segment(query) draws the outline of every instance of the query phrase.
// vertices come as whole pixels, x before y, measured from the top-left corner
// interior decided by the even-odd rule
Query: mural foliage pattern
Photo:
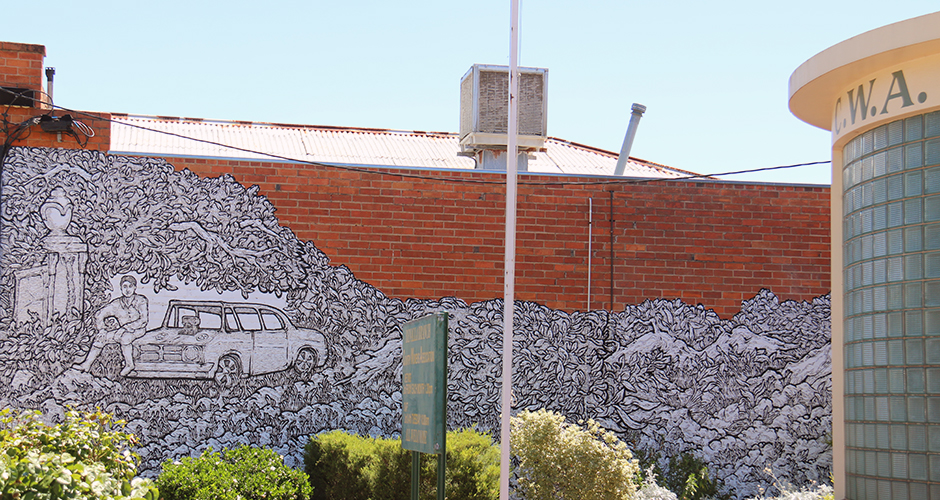
[[[270,446],[297,463],[308,435],[335,428],[375,435],[395,435],[401,429],[401,323],[435,311],[450,312],[448,427],[477,426],[498,436],[502,300],[469,304],[452,297],[437,301],[393,299],[355,277],[346,267],[331,266],[326,255],[279,224],[273,207],[254,187],[246,189],[228,176],[206,180],[158,159],[112,156],[96,152],[14,148],[3,170],[0,297],[0,406],[35,408],[55,417],[69,407],[102,409],[119,415],[142,440],[143,469],[154,475],[164,460],[240,443]],[[828,295],[809,302],[781,302],[764,289],[731,320],[722,320],[709,310],[677,301],[652,300],[617,311],[562,312],[530,302],[515,303],[513,387],[515,410],[545,408],[563,412],[570,420],[594,418],[637,448],[670,456],[687,450],[702,458],[737,496],[752,495],[767,481],[762,471],[768,466],[797,482],[827,479],[832,457],[826,438],[831,426],[831,398]],[[79,293],[61,277],[78,272]]]

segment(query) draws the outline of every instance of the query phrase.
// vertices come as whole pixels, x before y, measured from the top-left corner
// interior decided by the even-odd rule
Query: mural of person
[[[89,371],[93,362],[101,352],[105,345],[112,343],[120,343],[125,365],[121,372],[122,377],[134,370],[132,342],[145,334],[149,315],[149,306],[148,299],[144,296],[136,293],[137,280],[132,276],[126,275],[121,278],[120,283],[121,296],[113,300],[96,313],[96,326],[98,330],[98,334],[85,360],[79,367],[83,371]]]

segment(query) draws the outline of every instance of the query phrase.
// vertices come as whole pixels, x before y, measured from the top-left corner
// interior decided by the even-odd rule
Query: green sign
[[[441,454],[445,449],[447,384],[446,379],[448,316],[446,312],[429,315],[403,324],[403,384],[402,389],[403,403],[402,448],[424,453]]]

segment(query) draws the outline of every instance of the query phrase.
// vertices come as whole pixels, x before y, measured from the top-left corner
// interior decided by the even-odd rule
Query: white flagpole
[[[502,395],[501,432],[500,436],[501,452],[500,500],[509,500],[510,430],[512,395],[511,379],[512,373],[512,344],[514,301],[514,284],[517,184],[517,145],[518,41],[518,0],[511,0],[509,104],[507,159],[505,245],[504,288],[504,326],[502,368]]]

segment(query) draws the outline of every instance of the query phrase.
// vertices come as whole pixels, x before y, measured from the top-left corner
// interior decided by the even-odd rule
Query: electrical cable
[[[9,112],[18,98],[29,100],[41,105],[45,103],[41,99],[37,99],[31,95],[36,89],[27,89],[17,92],[4,88],[0,88],[1,90],[13,96],[1,115],[3,131],[6,136],[3,147],[0,151],[0,172],[2,172],[2,163],[15,141],[24,139],[29,136],[19,137],[21,131],[14,134],[10,133],[9,127],[11,123],[9,119]],[[73,130],[62,131],[74,138],[82,148],[86,147],[89,138],[94,137],[95,133],[93,129],[81,121],[70,120],[82,134],[86,136],[84,140]],[[17,125],[17,129],[34,125],[40,122],[42,116],[48,116],[54,118],[51,111],[43,115],[32,117]],[[49,98],[48,106],[52,109],[58,108],[65,109],[54,105],[51,95],[39,88],[38,93]]]
[[[77,120],[73,120],[73,124],[78,128],[80,132],[86,136],[86,137],[91,138],[95,136],[95,133],[94,129],[82,122]]]
[[[20,92],[16,92],[10,89],[0,87],[1,90],[13,96],[3,113],[5,117],[18,98],[22,98],[36,102],[42,103],[41,99],[36,99],[27,93],[31,93],[34,89],[24,89]],[[48,93],[40,89],[40,93],[50,97],[50,106],[52,100]]]
[[[441,182],[492,185],[504,185],[506,181],[444,177],[380,170],[369,168],[310,161],[240,147],[209,140],[192,137],[177,133],[150,128],[59,106],[50,104],[53,108],[111,123],[178,138],[252,154],[299,164],[377,175]],[[830,160],[803,163],[708,174],[698,174],[677,177],[612,179],[608,178],[590,181],[519,181],[519,185],[536,186],[576,186],[599,185],[630,185],[669,181],[680,181],[698,179],[706,179],[725,176],[793,168],[831,163]],[[1,87],[0,91],[21,95]],[[83,123],[81,127],[92,129]],[[22,96],[36,101],[33,97]]]

